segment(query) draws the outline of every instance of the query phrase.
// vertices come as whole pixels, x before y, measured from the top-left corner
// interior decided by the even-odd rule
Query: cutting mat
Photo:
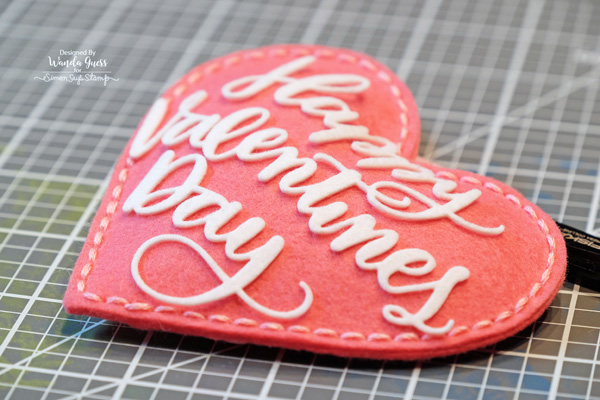
[[[428,399],[600,399],[600,294],[575,284],[566,284],[543,317],[527,330],[495,346],[451,358],[412,363],[353,360],[254,346],[243,346],[164,333],[139,331],[109,321],[66,315],[61,305],[63,292],[114,163],[142,116],[161,91],[194,65],[235,50],[285,42],[318,43],[366,52],[396,71],[414,92],[424,125],[421,154],[442,164],[492,176],[517,188],[556,219],[589,232],[599,233],[600,171],[600,4],[587,1],[394,1],[293,0],[139,1],[18,0],[0,2],[0,399],[337,399],[341,400]],[[102,69],[115,79],[106,83],[46,81],[35,77],[68,75],[74,68],[51,65],[61,52],[92,50],[108,63]]]

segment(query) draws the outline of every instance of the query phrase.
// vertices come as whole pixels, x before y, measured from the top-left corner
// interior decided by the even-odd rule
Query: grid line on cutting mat
[[[473,399],[600,398],[600,370],[597,366],[600,335],[600,299],[596,292],[567,284],[542,319],[516,336],[489,348],[445,359],[413,363],[354,360],[253,346],[242,346],[157,332],[148,334],[106,321],[66,315],[60,303],[72,267],[103,192],[113,164],[134,128],[159,92],[194,65],[234,50],[281,42],[315,42],[367,52],[402,75],[422,108],[423,142],[420,152],[450,167],[484,171],[512,185],[557,218],[587,230],[599,229],[598,206],[600,199],[600,129],[598,87],[599,62],[593,63],[600,23],[599,5],[555,0],[523,2],[432,1],[280,1],[270,0],[207,2],[114,1],[106,4],[71,0],[34,0],[8,2],[0,15],[0,55],[5,78],[0,81],[0,321],[0,397],[15,399],[109,398],[256,399],[426,399],[449,398]],[[49,84],[32,80],[47,66],[47,57],[62,49],[77,49],[82,46],[91,47],[108,60],[114,76],[121,79],[104,87]]]

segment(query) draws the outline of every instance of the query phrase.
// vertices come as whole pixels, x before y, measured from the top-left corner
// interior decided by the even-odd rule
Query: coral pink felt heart
[[[240,52],[201,65],[182,78],[153,104],[123,153],[77,263],[64,300],[67,312],[111,319],[146,329],[159,329],[237,342],[246,342],[349,356],[397,359],[418,359],[457,353],[496,342],[523,329],[542,314],[563,282],[566,264],[564,241],[553,221],[516,191],[491,179],[434,165],[417,157],[420,126],[417,108],[409,90],[386,68],[361,53],[315,46],[286,45]]]

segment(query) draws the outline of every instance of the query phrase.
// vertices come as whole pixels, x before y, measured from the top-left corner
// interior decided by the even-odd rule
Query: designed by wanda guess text
[[[48,56],[48,65],[50,69],[43,71],[43,76],[35,76],[33,80],[40,80],[46,82],[52,82],[56,81],[66,83],[73,83],[80,85],[85,82],[101,82],[105,86],[112,81],[118,81],[119,79],[112,76],[112,71],[108,70],[109,63],[107,59],[96,56],[96,51],[90,49],[82,50],[67,50],[61,49],[58,56]]]
[[[223,85],[220,95],[226,99],[241,104],[269,88],[274,88],[273,101],[280,106],[296,108],[310,118],[321,118],[325,129],[310,133],[308,140],[316,146],[337,142],[348,143],[348,149],[361,157],[354,165],[346,165],[327,153],[318,153],[311,157],[303,157],[297,148],[287,145],[288,131],[277,127],[265,127],[271,111],[262,107],[245,107],[226,115],[201,113],[202,105],[211,100],[205,90],[196,91],[182,100],[175,114],[165,122],[170,100],[166,98],[158,99],[148,113],[130,147],[129,158],[140,159],[159,144],[170,147],[186,142],[199,152],[177,158],[172,150],[165,151],[124,202],[123,211],[140,215],[152,215],[170,210],[174,227],[188,229],[204,226],[205,238],[212,243],[224,242],[226,257],[246,264],[232,276],[227,275],[199,244],[180,234],[164,234],[149,239],[138,248],[131,262],[131,271],[136,284],[146,293],[160,301],[186,306],[205,304],[235,295],[255,310],[273,318],[290,319],[302,316],[311,308],[315,297],[307,282],[298,282],[304,293],[304,299],[292,310],[275,310],[257,302],[243,289],[261,276],[286,245],[284,238],[276,235],[263,244],[243,253],[236,251],[253,240],[266,226],[261,217],[251,217],[228,233],[216,233],[242,210],[242,204],[201,186],[210,163],[236,158],[245,163],[269,162],[257,175],[258,181],[267,183],[278,179],[279,190],[286,196],[297,198],[297,210],[308,217],[308,227],[313,234],[335,236],[330,243],[331,251],[340,253],[360,245],[354,256],[357,268],[373,272],[381,289],[391,294],[405,294],[426,291],[431,293],[419,310],[413,313],[394,303],[382,306],[382,316],[391,324],[413,327],[425,333],[435,335],[447,333],[455,323],[451,318],[441,327],[426,324],[441,308],[457,284],[468,279],[471,272],[465,266],[451,266],[439,280],[401,286],[392,284],[389,279],[396,273],[419,277],[429,275],[436,267],[436,260],[432,254],[420,248],[408,248],[392,251],[399,241],[399,235],[394,229],[376,229],[376,216],[366,213],[343,219],[349,207],[344,201],[336,201],[322,205],[324,200],[350,189],[359,189],[377,212],[403,221],[429,221],[445,219],[466,230],[489,236],[501,235],[505,226],[484,226],[461,217],[456,213],[471,206],[482,194],[478,188],[455,194],[456,182],[436,177],[432,170],[399,156],[399,145],[384,137],[372,135],[367,127],[358,124],[359,114],[336,94],[358,94],[369,89],[371,80],[358,74],[320,74],[293,78],[316,60],[315,56],[304,56],[273,69],[265,74],[242,77]],[[218,286],[198,295],[183,297],[167,295],[149,286],[140,275],[140,261],[147,249],[169,242],[177,242],[197,251],[221,281]],[[191,169],[184,182],[174,187],[158,189],[160,183],[176,171],[185,168]],[[389,170],[389,179],[369,184],[363,181],[360,170]],[[336,174],[319,182],[307,184],[321,165],[335,168]],[[415,189],[416,184],[431,185],[431,197]],[[417,211],[408,208],[415,201],[426,207]],[[237,144],[224,152],[221,145],[236,140]],[[196,218],[198,212],[209,208],[215,211]]]

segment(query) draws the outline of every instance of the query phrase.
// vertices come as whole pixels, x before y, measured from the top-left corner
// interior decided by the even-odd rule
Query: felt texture
[[[479,189],[482,196],[456,214],[483,227],[505,226],[500,235],[485,235],[464,228],[446,218],[423,221],[400,220],[375,210],[361,190],[353,187],[325,200],[323,204],[341,201],[349,206],[342,219],[367,213],[376,218],[375,229],[392,229],[400,234],[392,251],[411,248],[423,249],[435,257],[436,268],[422,277],[396,273],[390,279],[391,285],[402,286],[437,281],[453,266],[464,266],[471,272],[468,279],[455,285],[439,310],[425,323],[438,328],[453,319],[453,328],[441,335],[427,334],[413,327],[392,324],[381,315],[384,305],[394,304],[416,313],[432,295],[430,290],[400,294],[389,293],[379,286],[376,271],[360,269],[354,257],[363,244],[336,253],[330,249],[331,242],[344,231],[318,236],[309,229],[309,216],[298,212],[299,196],[283,194],[278,185],[284,173],[267,182],[260,182],[256,176],[274,159],[246,163],[236,157],[210,162],[200,185],[242,205],[242,211],[224,226],[222,232],[231,231],[250,218],[259,217],[265,221],[263,232],[236,251],[241,254],[260,246],[277,234],[285,240],[284,248],[272,263],[243,290],[255,301],[274,310],[289,310],[299,306],[306,296],[298,282],[306,282],[314,296],[311,306],[302,316],[289,320],[273,318],[250,307],[235,294],[207,304],[183,306],[162,302],[142,291],[132,278],[131,263],[136,250],[148,239],[163,234],[182,235],[201,245],[230,278],[245,265],[226,256],[224,243],[208,241],[203,226],[183,229],[173,226],[173,209],[147,216],[123,211],[123,204],[158,159],[169,149],[178,157],[203,152],[185,140],[169,147],[159,143],[136,160],[128,155],[135,133],[119,161],[74,270],[64,301],[67,311],[123,322],[139,328],[164,330],[241,343],[245,342],[347,356],[389,359],[420,359],[459,353],[499,341],[527,327],[545,311],[563,282],[566,265],[566,250],[560,231],[546,214],[513,189],[497,181],[468,172],[447,169],[417,157],[420,129],[417,107],[407,87],[386,68],[368,56],[351,51],[317,46],[283,45],[235,53],[204,64],[189,72],[160,97],[168,100],[167,115],[159,120],[159,129],[176,113],[182,100],[198,90],[206,90],[208,97],[194,112],[225,116],[246,107],[263,107],[271,112],[265,127],[277,127],[289,132],[284,146],[297,147],[300,158],[325,153],[360,173],[367,184],[392,180],[389,169],[358,169],[355,164],[363,157],[351,149],[349,140],[317,145],[308,141],[309,134],[326,129],[322,118],[308,115],[298,107],[280,105],[272,99],[281,82],[247,99],[231,101],[221,95],[223,85],[245,76],[264,74],[301,56],[316,55],[316,62],[290,76],[297,78],[319,74],[355,74],[369,78],[370,88],[358,94],[334,94],[360,115],[352,124],[369,127],[369,134],[385,137],[401,145],[398,154],[457,184],[454,194]],[[140,260],[141,276],[149,286],[170,296],[192,296],[211,290],[222,282],[192,248],[174,242],[151,248]],[[175,187],[183,182],[192,170],[190,165],[171,174],[158,188]],[[338,173],[333,167],[319,162],[319,169],[307,183],[318,183]],[[409,186],[440,203],[445,203],[432,195],[432,183],[416,182]],[[242,137],[219,146],[219,152],[224,152],[240,143]],[[409,209],[415,212],[428,208],[415,200]]]

